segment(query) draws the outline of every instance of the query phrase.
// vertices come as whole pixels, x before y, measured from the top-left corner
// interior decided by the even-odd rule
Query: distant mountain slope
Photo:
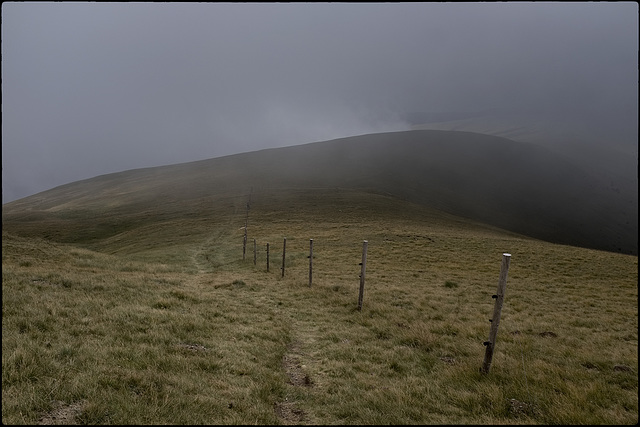
[[[148,215],[189,215],[201,199],[214,200],[227,194],[247,194],[251,191],[315,188],[349,188],[390,195],[544,240],[617,252],[637,254],[638,218],[637,196],[613,187],[595,174],[562,156],[540,146],[477,133],[434,130],[415,130],[357,136],[296,146],[264,150],[188,163],[129,171],[101,176],[69,184],[3,205],[3,226],[24,233],[43,234],[53,219],[93,218],[96,222],[115,221],[118,216],[132,218],[135,212],[144,212]]]
[[[506,138],[516,141],[536,144],[567,157],[603,180],[609,181],[613,186],[636,194],[638,190],[638,141],[637,114],[630,115],[630,112],[621,113],[622,117],[627,116],[627,120],[619,119],[617,125],[624,122],[625,126],[619,126],[600,120],[596,117],[591,120],[587,118],[561,119],[548,112],[532,111],[513,111],[489,110],[484,112],[470,113],[411,113],[406,117],[414,130],[444,130],[474,132]]]

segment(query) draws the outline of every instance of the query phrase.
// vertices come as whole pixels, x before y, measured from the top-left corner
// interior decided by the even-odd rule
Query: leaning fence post
[[[282,262],[282,268],[281,266],[282,273],[282,277],[284,277],[285,271],[285,260],[286,242],[286,238],[285,236],[283,243]]]
[[[483,343],[486,347],[485,355],[481,370],[482,373],[487,374],[489,371],[494,351],[496,338],[506,289],[507,276],[509,267],[511,254],[507,253],[503,253],[500,275],[496,294],[491,297],[496,299],[494,306],[494,310],[492,319],[490,319],[491,325],[489,339]]]
[[[361,265],[360,284],[358,303],[358,310],[361,311],[363,302],[363,298],[365,278],[366,264],[366,260],[368,241],[364,240],[363,242],[362,259]]]
[[[312,285],[312,270],[313,250],[313,239],[310,239],[310,246],[309,265],[309,287],[313,286]]]

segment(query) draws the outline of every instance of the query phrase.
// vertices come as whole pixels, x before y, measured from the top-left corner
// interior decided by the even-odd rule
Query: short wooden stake
[[[488,341],[483,343],[486,347],[484,360],[480,371],[487,375],[489,371],[495,347],[495,343],[500,320],[501,313],[506,289],[507,276],[509,267],[511,254],[507,253],[503,253],[500,275],[496,295],[491,296],[496,299],[494,306],[493,318],[490,320],[491,324],[490,332]]]
[[[367,251],[368,241],[364,240],[363,242],[362,259],[361,265],[360,284],[358,303],[358,310],[361,311],[363,302],[363,297],[365,280],[366,262]]]
[[[282,262],[282,268],[281,266],[282,273],[282,277],[284,277],[285,271],[285,260],[286,242],[286,238],[285,236],[283,243]]]
[[[312,285],[312,270],[313,250],[313,239],[310,239],[310,246],[309,265],[309,287],[313,286]]]
[[[266,264],[267,272],[269,272],[269,243],[266,243]]]

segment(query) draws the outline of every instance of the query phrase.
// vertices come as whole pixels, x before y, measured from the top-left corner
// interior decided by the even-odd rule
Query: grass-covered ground
[[[634,424],[638,423],[638,257],[537,241],[386,197],[351,191],[299,191],[251,194],[245,261],[242,252],[247,196],[206,201],[190,215],[172,214],[146,221],[142,213],[116,233],[111,230],[100,237],[100,223],[84,229],[89,237],[69,245],[3,231],[2,272],[2,418],[4,424],[332,424]],[[490,373],[480,374],[502,258],[504,252],[512,254],[505,299]],[[368,241],[363,310],[357,308],[362,241]],[[313,282],[309,288],[309,239],[314,239]],[[285,275],[281,274],[283,238],[287,237]],[[270,247],[270,272],[266,271],[266,242]],[[73,230],[51,230],[68,237]],[[253,238],[258,249],[254,266]]]

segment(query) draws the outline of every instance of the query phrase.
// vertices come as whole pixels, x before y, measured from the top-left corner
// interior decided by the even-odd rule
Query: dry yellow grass
[[[3,233],[3,423],[49,423],[57,413],[68,423],[113,424],[633,424],[638,422],[638,352],[637,257],[541,242],[382,196],[353,191],[319,191],[253,194],[249,215],[246,260],[241,259],[246,198],[233,199],[221,209],[189,218],[177,218],[81,246],[60,244]],[[502,256],[506,251],[512,255],[504,306],[491,371],[487,376],[480,373]],[[369,241],[363,309],[357,309],[362,240]],[[314,239],[313,286],[308,286],[309,239]],[[285,277],[280,272],[283,237],[287,237]],[[266,271],[265,245],[270,242],[270,272]],[[253,264],[253,238],[258,243],[257,264]]]

